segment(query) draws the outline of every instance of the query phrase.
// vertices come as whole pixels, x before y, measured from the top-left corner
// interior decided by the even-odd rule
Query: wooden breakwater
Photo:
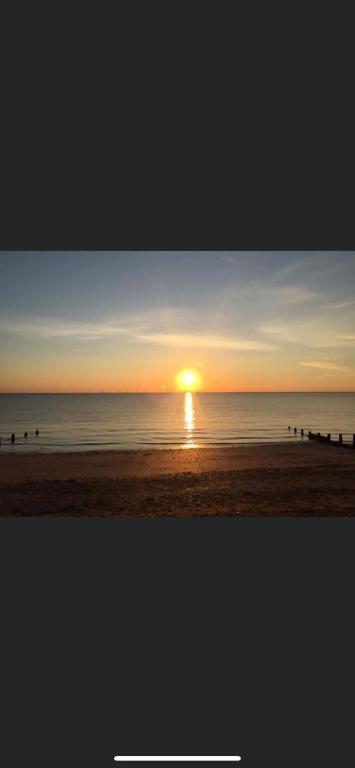
[[[336,433],[336,438],[334,439],[331,433],[326,433],[324,434],[320,432],[315,433],[309,430],[300,429],[297,427],[293,427],[293,433],[296,434],[300,433],[301,437],[307,436],[309,440],[313,440],[322,443],[343,447],[355,449],[355,434],[349,433]],[[288,430],[291,431],[291,426],[288,426]]]

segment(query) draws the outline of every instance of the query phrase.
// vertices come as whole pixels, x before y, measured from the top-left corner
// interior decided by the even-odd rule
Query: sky
[[[167,392],[176,390],[176,374],[183,368],[195,369],[199,374],[202,391],[355,391],[355,252],[12,252],[1,251],[0,256],[0,392]]]

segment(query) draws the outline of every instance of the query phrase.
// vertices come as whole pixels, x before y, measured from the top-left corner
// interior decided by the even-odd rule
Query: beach
[[[306,440],[298,443],[170,450],[96,451],[58,453],[0,454],[0,516],[171,516],[175,517],[216,516],[355,516],[355,450],[319,444]]]

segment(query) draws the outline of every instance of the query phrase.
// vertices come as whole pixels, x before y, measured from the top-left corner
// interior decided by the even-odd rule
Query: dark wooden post
[[[301,435],[303,438],[304,434],[304,431],[302,427],[301,431]]]
[[[329,443],[331,439],[331,435],[329,432],[327,435],[327,440]]]
[[[28,437],[28,433],[26,431],[24,434],[24,438],[27,438]]]
[[[292,427],[288,426],[288,430],[291,430],[291,428]]]
[[[39,435],[39,431],[40,430],[36,429],[36,433],[35,433],[37,437]]]
[[[311,439],[311,435],[312,435],[311,431],[308,431],[308,438]]]
[[[297,431],[297,429],[295,426],[294,428],[294,432],[296,435]]]
[[[14,443],[15,441],[15,435],[16,434],[12,433],[11,438],[11,443]]]
[[[342,434],[339,434],[339,444],[342,444],[343,443],[343,439],[341,438],[343,438]]]
[[[355,434],[353,434],[353,439],[352,446],[355,450]],[[1,438],[0,440],[0,445],[1,443]]]

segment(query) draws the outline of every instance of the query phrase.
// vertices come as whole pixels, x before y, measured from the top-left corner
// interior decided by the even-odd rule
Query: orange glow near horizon
[[[115,349],[100,350],[92,345],[70,351],[53,347],[42,360],[39,353],[23,352],[24,363],[10,361],[2,366],[0,392],[97,393],[134,392],[138,393],[209,392],[266,392],[353,391],[355,379],[350,370],[329,371],[297,365],[287,353],[251,353],[231,356],[229,352],[221,352],[194,350],[190,367],[184,353],[174,350],[144,349],[143,344],[138,357],[135,348],[118,357]]]

